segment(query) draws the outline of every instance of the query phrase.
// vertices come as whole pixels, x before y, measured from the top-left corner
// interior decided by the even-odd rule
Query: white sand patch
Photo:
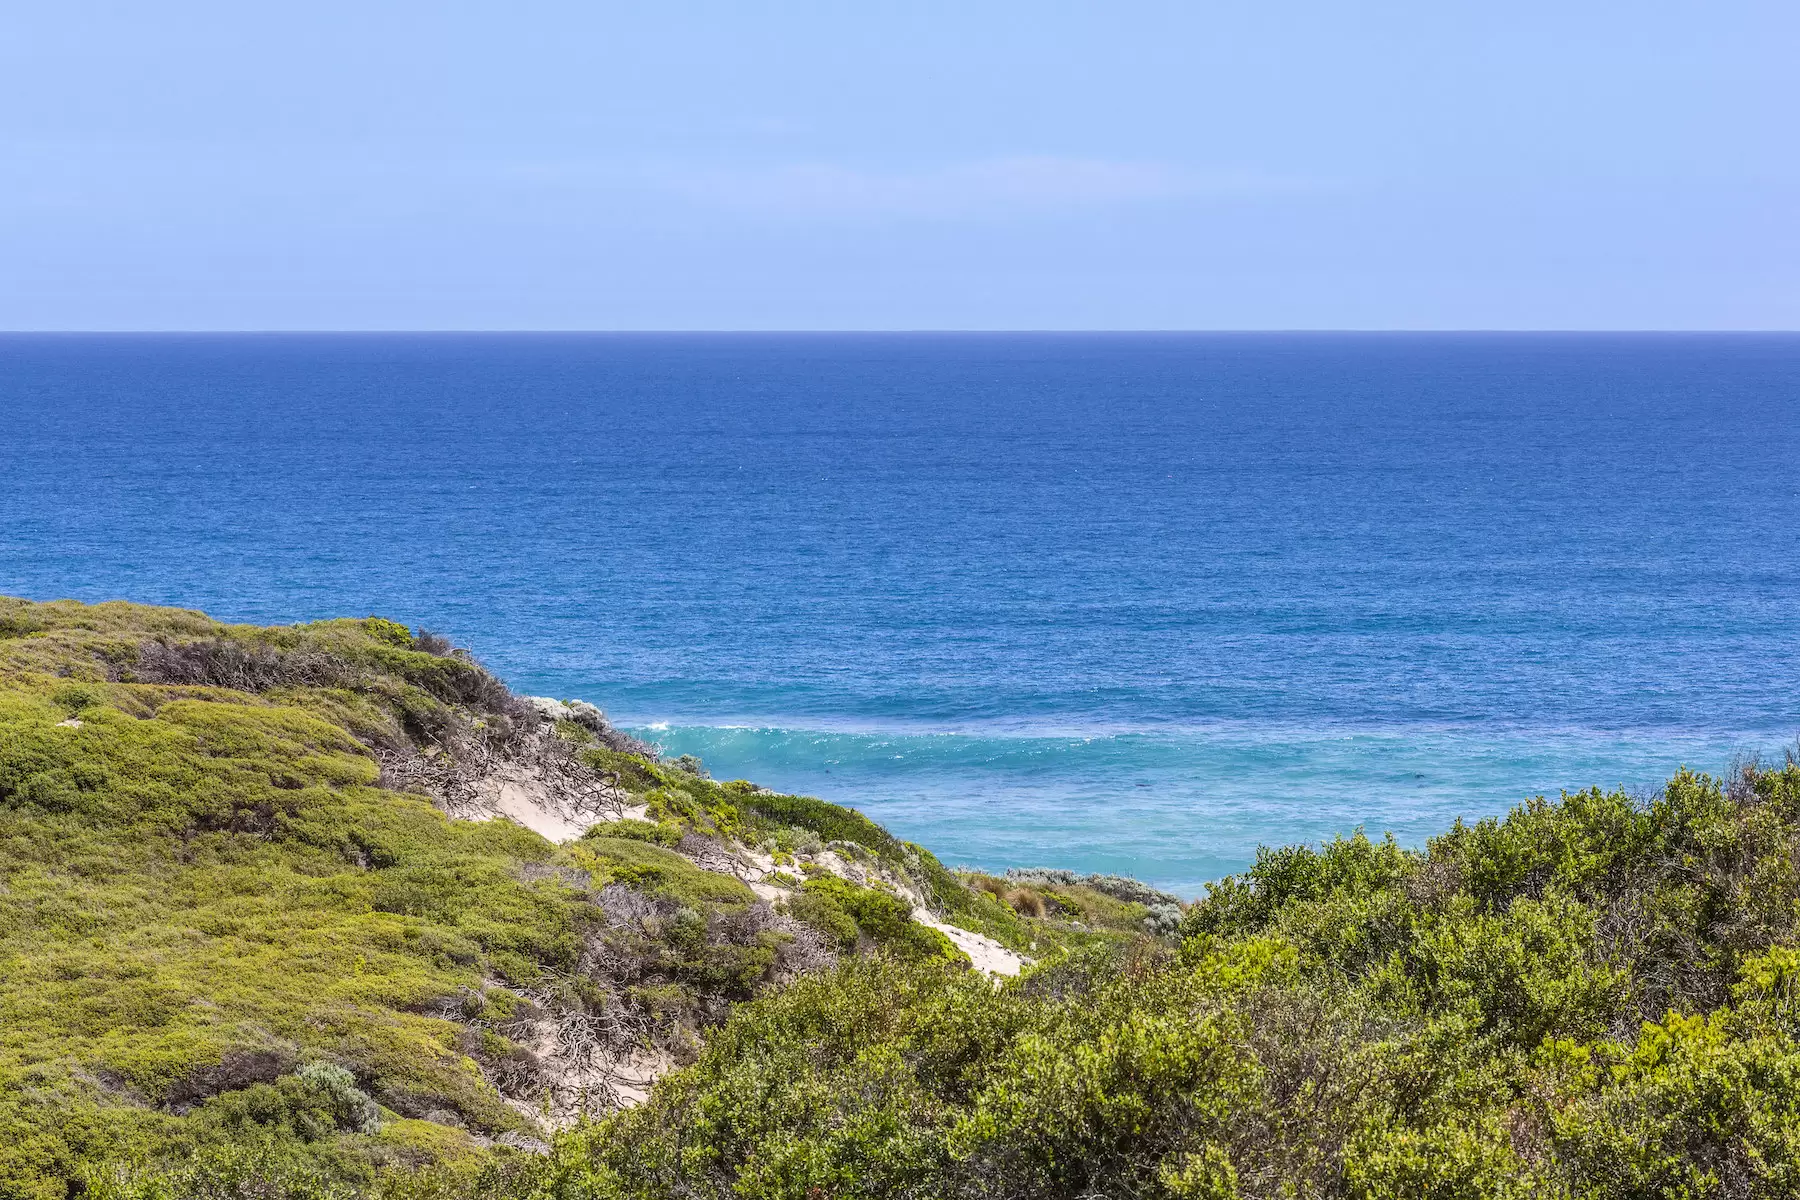
[[[772,904],[785,899],[793,895],[792,890],[758,880],[747,882],[747,885],[758,898]]]
[[[777,866],[772,855],[751,847],[739,847],[737,852],[745,871],[744,877],[748,883],[751,879],[760,880],[777,871]]]
[[[923,908],[919,907],[913,910],[912,917],[914,921],[943,933],[956,947],[967,955],[975,969],[996,976],[1016,976],[1032,961],[1011,951],[992,939],[945,923]]]
[[[509,764],[494,770],[478,784],[476,802],[456,815],[469,819],[505,818],[530,829],[553,843],[564,844],[578,839],[595,824],[618,813],[617,797],[607,791],[577,798],[558,788],[538,768]]]
[[[858,864],[849,861],[832,850],[825,850],[814,855],[810,861],[815,865],[837,876],[857,885],[867,885],[867,872]]]
[[[509,819],[560,845],[577,840],[598,822],[609,818],[648,819],[647,805],[622,806],[615,799],[609,812],[575,810],[558,796],[535,771],[516,769],[498,771],[487,780],[486,816]],[[912,919],[945,935],[968,958],[975,969],[994,976],[1017,976],[1031,960],[1011,951],[993,939],[943,922],[925,908],[917,891],[883,869],[856,862],[831,849],[802,857],[807,868],[822,870],[860,886],[886,887],[912,905]],[[715,843],[704,853],[683,846],[681,853],[703,869],[738,878],[760,899],[774,904],[793,895],[793,889],[772,879],[783,870],[766,851],[731,843]],[[638,1103],[664,1065],[635,1078],[630,1067],[611,1062],[604,1069],[610,1084],[627,1103]]]
[[[548,803],[541,789],[531,787],[527,782],[509,780],[501,783],[493,805],[496,815],[508,818],[539,834],[548,840],[559,844],[572,841],[582,836],[593,822],[562,813]]]
[[[736,847],[735,852],[737,877],[748,886],[759,899],[774,903],[792,895],[792,889],[769,881],[781,868],[776,864],[772,855],[752,847]]]
[[[668,1055],[658,1051],[638,1051],[627,1060],[616,1060],[609,1067],[611,1086],[622,1107],[633,1107],[647,1100],[656,1081],[663,1075],[674,1069],[675,1063]]]

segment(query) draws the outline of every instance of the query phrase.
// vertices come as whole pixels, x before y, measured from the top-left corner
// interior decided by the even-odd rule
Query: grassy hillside
[[[1722,781],[1683,772],[1650,800],[1587,791],[1448,831],[1419,853],[1362,837],[1273,851],[1184,911],[1128,881],[1045,872],[958,876],[851,811],[678,769],[583,711],[534,709],[438,640],[377,619],[269,630],[227,627],[170,610],[0,603],[0,1196],[579,1200],[1128,1197],[1622,1200],[1800,1195],[1800,766],[1749,767]],[[616,812],[562,846],[502,820],[462,820],[486,781],[524,773],[615,804]],[[1039,960],[1018,980],[989,978],[916,914],[974,932]],[[644,1103],[620,1110],[601,1065],[652,1059],[673,1066]]]
[[[514,1148],[535,1149],[570,1119],[611,1111],[638,1082],[689,1060],[732,1005],[858,954],[961,968],[962,955],[939,933],[909,919],[915,899],[943,919],[1023,949],[1121,936],[1145,910],[1113,915],[1113,934],[1019,914],[850,810],[676,770],[584,708],[552,721],[442,640],[378,618],[272,629],[224,626],[196,613],[125,605],[0,601],[0,1197],[55,1197],[188,1163],[252,1162],[327,1186],[368,1187],[381,1175],[437,1165],[472,1167]],[[547,781],[573,795],[607,798],[623,815],[560,847],[509,820],[455,820],[494,778]],[[750,858],[777,867],[758,895],[737,873]]]

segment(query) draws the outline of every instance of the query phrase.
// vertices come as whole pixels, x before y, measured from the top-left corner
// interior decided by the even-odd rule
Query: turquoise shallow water
[[[1257,846],[1367,827],[1415,844],[1459,815],[1485,816],[1536,792],[1595,784],[1647,790],[1682,763],[1716,771],[1738,752],[1778,753],[1800,730],[1800,337],[1789,336],[1275,335],[307,336],[0,337],[0,591],[42,598],[131,596],[258,622],[380,612],[454,634],[522,690],[591,698],[676,752],[699,752],[715,771],[851,802],[954,862],[1125,870],[1183,890],[1246,864]]]
[[[1734,754],[1727,739],[1537,731],[1489,734],[1425,727],[1392,730],[1240,728],[1090,735],[877,732],[658,725],[642,731],[671,749],[734,765],[734,772],[800,791],[874,798],[864,805],[896,828],[936,831],[951,857],[978,863],[1075,865],[1085,870],[1137,873],[1183,893],[1197,893],[1201,882],[1241,868],[1260,843],[1316,840],[1361,827],[1417,846],[1460,816],[1484,816],[1506,802],[1580,783],[1648,792],[1678,762],[1716,771]],[[1734,751],[1754,754],[1756,738]]]

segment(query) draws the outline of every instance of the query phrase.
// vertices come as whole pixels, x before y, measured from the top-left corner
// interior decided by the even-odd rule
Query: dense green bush
[[[895,895],[876,889],[859,886],[835,876],[822,876],[807,880],[799,894],[788,901],[788,911],[832,938],[844,952],[855,951],[863,938],[900,959],[936,958],[966,964],[966,957],[952,945],[944,935],[911,920],[912,905]]]
[[[1800,1194],[1800,904],[1793,865],[1800,834],[1800,770],[1790,766],[1721,782],[1683,772],[1651,803],[1591,792],[1527,804],[1503,819],[1456,827],[1420,853],[1357,836],[1318,847],[1266,851],[1246,875],[1220,883],[1187,914],[1178,951],[1147,942],[1066,956],[1000,989],[926,961],[857,961],[740,1008],[694,1067],[664,1082],[649,1104],[566,1141],[526,1192],[540,1197],[1222,1197],[1487,1198],[1785,1197]]]
[[[810,830],[826,841],[842,841],[860,845],[872,851],[898,858],[902,853],[902,844],[885,830],[858,812],[808,797],[774,794],[744,786],[733,789],[737,803],[744,809],[781,824]]]
[[[585,836],[589,838],[609,838],[641,841],[668,847],[675,847],[681,841],[682,831],[677,825],[628,818],[616,820],[603,821],[590,828]]]

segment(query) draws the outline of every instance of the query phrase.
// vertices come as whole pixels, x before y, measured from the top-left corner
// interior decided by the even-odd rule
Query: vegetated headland
[[[1722,779],[1682,772],[1648,801],[1590,790],[1447,830],[1420,852],[1361,836],[1270,851],[1189,906],[1132,880],[1033,869],[997,876],[954,870],[850,809],[706,775],[703,763],[665,759],[582,702],[517,696],[447,639],[375,617],[272,628],[221,624],[190,610],[0,599],[0,1198],[300,1198],[1029,1197],[1776,1197],[1800,1191],[1800,766],[1747,764]]]

